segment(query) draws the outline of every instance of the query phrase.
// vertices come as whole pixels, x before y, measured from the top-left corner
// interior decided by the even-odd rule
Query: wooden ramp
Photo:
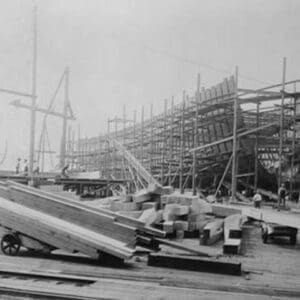
[[[105,252],[122,259],[128,259],[132,257],[134,250],[127,247],[126,244],[120,241],[116,240],[92,230],[50,215],[14,202],[1,198],[0,199],[0,219],[1,226],[5,227],[29,236],[45,244],[61,249],[72,252],[79,252],[98,259],[100,252]]]
[[[92,241],[94,237],[96,245],[92,248],[123,259],[131,258],[136,243],[136,228],[125,224],[118,222],[115,217],[96,211],[92,208],[81,205],[69,199],[22,185],[12,182],[8,182],[0,185],[0,196],[7,200],[2,203],[3,209],[1,213],[1,225],[21,232],[35,239],[56,247],[68,250],[69,239],[65,240],[66,247],[62,247],[56,243],[52,244],[43,238],[41,239],[39,233],[32,227],[27,228],[25,225],[35,220],[36,222],[36,227],[49,225],[49,230],[55,234],[59,234],[63,231],[66,236],[77,241],[76,233],[84,239],[83,245],[87,243],[85,239]],[[72,249],[82,252],[82,247],[79,249],[71,246]],[[26,231],[22,232],[22,223]],[[16,213],[19,217],[17,218],[13,217]],[[89,250],[82,253],[88,254]],[[57,231],[57,225],[60,229]],[[59,225],[63,225],[62,229]],[[72,228],[76,228],[75,232]]]

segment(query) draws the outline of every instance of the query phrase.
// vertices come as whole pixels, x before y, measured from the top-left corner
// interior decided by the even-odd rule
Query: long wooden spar
[[[136,171],[141,178],[143,178],[148,185],[152,184],[155,188],[160,188],[161,184],[150,174],[134,156],[120,143],[113,137],[110,135],[105,136],[107,137],[108,142],[112,144],[124,157],[128,162],[132,168]]]

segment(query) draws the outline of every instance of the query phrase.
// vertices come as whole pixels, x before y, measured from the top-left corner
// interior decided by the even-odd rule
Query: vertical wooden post
[[[140,146],[141,160],[142,165],[143,165],[144,159],[144,106],[142,106],[141,111],[141,139],[140,143],[141,142]]]
[[[75,131],[76,130],[72,129],[72,164],[71,169],[73,170],[75,167]]]
[[[171,186],[172,180],[172,173],[173,155],[173,147],[174,141],[173,137],[174,131],[173,125],[174,127],[174,98],[172,95],[171,106],[171,113],[170,130],[170,135],[169,137],[170,141],[169,150],[169,175],[168,182],[169,186]]]
[[[127,123],[126,116],[126,106],[124,103],[123,108],[123,147],[125,147],[126,138],[125,134],[126,136],[126,121]],[[126,174],[125,163],[125,159],[123,155],[122,159],[123,179],[126,179]]]
[[[67,130],[67,112],[69,100],[69,69],[70,68],[66,67],[65,72],[65,79],[64,98],[64,104],[63,115],[64,113],[63,120],[62,136],[61,140],[60,159],[60,166],[61,168],[64,167],[65,163],[66,148]]]
[[[133,154],[135,158],[136,156],[136,110],[134,110],[133,123]]]
[[[295,162],[295,155],[296,137],[296,124],[297,126],[296,118],[297,100],[298,100],[297,97],[294,97],[293,102],[293,127],[292,146],[292,150],[291,165],[291,169],[290,188],[290,200],[292,200],[292,195],[294,186],[295,176],[294,168]],[[296,84],[294,84],[294,92],[296,92]]]
[[[279,145],[279,166],[278,183],[278,187],[280,187],[282,182],[282,171],[283,151],[283,144],[284,116],[284,103],[285,97],[284,93],[285,89],[286,67],[286,57],[284,57],[283,60],[283,64],[282,83],[282,89],[281,104],[280,123]],[[279,201],[281,200],[278,200],[278,204],[279,206]]]
[[[255,144],[255,158],[254,175],[254,192],[256,193],[258,185],[258,158],[259,152],[258,154],[259,144],[259,131],[256,131]],[[259,112],[260,102],[257,102],[256,107],[256,126],[258,129],[259,125]]]
[[[150,173],[152,173],[153,163],[153,152],[154,154],[153,147],[153,131],[154,127],[153,120],[153,105],[151,102],[150,111],[150,151],[149,156],[150,154],[149,169]]]
[[[198,72],[197,79],[197,89],[195,95],[195,112],[194,131],[194,135],[193,146],[195,149],[198,145],[198,104],[200,100],[200,75]],[[196,176],[197,162],[196,157],[197,159],[196,152],[195,150],[193,153],[193,165],[192,184],[192,189],[193,195],[196,195]]]
[[[167,99],[165,99],[164,102],[164,121],[162,137],[163,138],[162,147],[162,153],[161,170],[161,182],[162,186],[164,184],[165,170],[165,156],[166,146],[166,142],[167,134],[166,136],[167,114]]]
[[[32,88],[31,92],[32,98],[31,121],[30,132],[30,139],[29,160],[29,176],[32,176],[33,172],[33,166],[35,154],[35,134],[36,112],[36,83],[37,61],[37,8],[38,7],[34,6],[33,11],[33,51],[32,72]]]
[[[237,127],[238,101],[238,68],[236,65],[235,74],[235,86],[234,103],[234,107],[233,114],[234,112],[233,129],[233,151],[232,156],[233,154],[232,165],[232,179],[231,192],[232,200],[234,201],[236,193],[236,189],[237,185],[236,176],[237,156]]]
[[[184,193],[183,180],[183,169],[184,143],[184,137],[185,119],[185,100],[186,96],[185,95],[185,91],[183,91],[183,96],[182,111],[181,118],[180,143],[180,168],[179,179],[179,183],[180,193],[182,194]]]
[[[80,124],[78,124],[78,140],[77,144],[78,158],[78,169],[80,172],[80,167],[82,163],[82,153],[81,148],[80,133],[81,135],[80,130]]]

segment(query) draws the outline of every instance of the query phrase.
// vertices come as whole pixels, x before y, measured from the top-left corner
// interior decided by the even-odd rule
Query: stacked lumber
[[[37,220],[39,225],[43,221],[38,218],[47,216],[45,220],[50,220],[54,222],[54,218],[67,223],[63,224],[68,230],[65,234],[73,238],[73,231],[69,228],[75,228],[80,232],[86,234],[81,237],[85,239],[85,235],[92,236],[96,233],[99,244],[102,238],[104,245],[109,238],[109,246],[99,247],[99,250],[120,258],[130,258],[136,243],[136,228],[122,223],[118,222],[114,216],[110,216],[80,204],[70,199],[33,188],[18,184],[14,182],[7,182],[7,186],[0,186],[0,195],[15,204],[17,208],[9,206],[9,201],[3,202],[12,211],[6,211],[7,219],[1,219],[2,225],[16,230],[23,229],[18,227],[20,223],[10,220],[15,208],[20,215],[23,207],[23,211],[31,214],[28,216],[20,216],[20,222],[29,217],[28,224],[31,224],[31,217]],[[24,233],[40,241],[40,237],[34,229],[30,235],[31,226],[27,231],[25,224]],[[117,248],[121,245],[131,255],[124,256],[121,252],[119,255],[114,246],[114,242]],[[49,225],[49,230],[54,228]],[[57,247],[57,243],[52,245]],[[62,231],[54,231],[56,233]],[[46,227],[48,225],[43,223]]]
[[[109,209],[98,206],[86,205],[85,202],[81,202],[59,195],[50,193],[34,188],[26,186],[9,181],[5,184],[11,189],[20,189],[24,192],[24,188],[30,196],[31,195],[39,196],[46,199],[45,202],[49,202],[47,200],[53,201],[59,205],[63,205],[71,209],[80,211],[87,211],[101,217],[111,217],[115,224],[115,225],[120,226],[123,228],[128,228],[133,231],[136,235],[136,231],[159,237],[163,237],[166,235],[163,231],[152,228],[148,226],[143,222],[136,219],[132,217],[121,214],[118,212],[114,212]],[[111,231],[118,231],[119,227],[115,228],[115,226],[111,227]],[[109,197],[110,201],[114,201],[118,198],[114,197]],[[121,229],[121,234],[115,233],[111,234],[121,235],[123,234]],[[106,197],[100,200],[105,202]],[[0,190],[0,196],[4,192]],[[99,220],[94,222],[99,223]],[[101,228],[101,223],[98,227]],[[130,237],[128,240],[131,241]]]
[[[133,255],[134,250],[127,247],[125,243],[101,234],[82,226],[64,220],[25,206],[0,197],[0,213],[1,225],[12,229],[16,231],[34,238],[47,245],[57,248],[72,252],[80,252],[94,258],[98,258],[100,253],[103,252],[122,259],[128,259]]]
[[[178,233],[178,231],[189,232],[201,231],[209,221],[213,217],[209,215],[212,211],[210,205],[206,201],[201,199],[197,196],[186,194],[173,193],[168,195],[161,195],[161,206],[163,206],[163,228],[166,232],[171,234],[174,232]]]

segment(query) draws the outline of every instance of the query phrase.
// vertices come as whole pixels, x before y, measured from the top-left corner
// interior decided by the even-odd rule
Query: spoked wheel
[[[21,242],[18,236],[14,234],[6,234],[2,237],[1,242],[1,248],[2,252],[6,255],[14,256],[18,254],[21,246]]]

